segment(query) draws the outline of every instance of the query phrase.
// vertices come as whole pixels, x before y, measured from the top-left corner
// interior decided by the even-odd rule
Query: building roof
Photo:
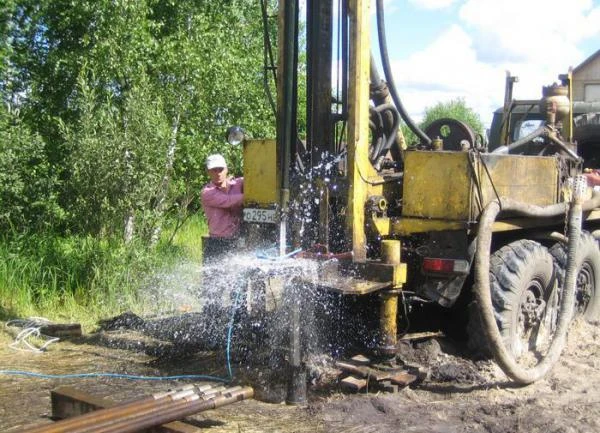
[[[600,49],[599,49],[581,63],[574,68],[572,72],[575,73],[582,69],[588,64],[598,57],[600,56]]]

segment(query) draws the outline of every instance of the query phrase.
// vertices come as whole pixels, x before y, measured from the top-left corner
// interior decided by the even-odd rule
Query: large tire
[[[578,248],[578,255],[582,258],[578,267],[576,291],[575,294],[575,317],[581,316],[588,321],[597,321],[600,317],[600,250],[597,242],[588,232],[582,232]],[[567,258],[566,246],[562,244],[556,244],[549,250],[556,262],[559,287],[562,288],[564,280]]]
[[[537,355],[546,348],[551,334],[555,316],[556,297],[553,289],[555,276],[552,256],[545,247],[531,240],[519,240],[501,248],[490,256],[490,286],[493,306],[497,324],[507,350],[517,359],[522,358],[528,351]],[[490,356],[491,352],[484,340],[481,320],[477,306],[473,304],[470,309],[469,338],[469,347],[479,355]],[[554,308],[545,308],[550,304]]]
[[[586,113],[576,117],[574,120],[573,139],[578,143],[578,152],[585,161],[585,166],[595,168],[600,164],[600,113]]]

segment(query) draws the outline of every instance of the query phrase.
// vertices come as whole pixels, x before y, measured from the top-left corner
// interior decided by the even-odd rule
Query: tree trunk
[[[180,122],[180,115],[178,112],[177,115],[173,117],[171,138],[167,150],[167,156],[165,166],[165,171],[159,188],[157,194],[157,198],[154,210],[156,220],[156,224],[153,230],[150,242],[151,245],[155,245],[159,240],[163,225],[162,218],[164,214],[168,191],[170,181],[174,162],[177,140],[177,135]]]

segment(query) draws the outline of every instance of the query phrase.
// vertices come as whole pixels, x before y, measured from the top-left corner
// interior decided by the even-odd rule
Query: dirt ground
[[[278,400],[277,395],[283,396],[283,389],[267,392],[258,379],[269,376],[269,368],[258,374],[250,374],[238,365],[234,366],[234,384],[241,384],[253,379],[258,398],[272,401],[249,400],[186,418],[202,432],[424,432],[430,433],[471,432],[507,433],[520,432],[564,433],[600,431],[600,327],[577,321],[569,333],[568,346],[559,363],[547,379],[526,387],[517,387],[508,382],[490,361],[473,362],[457,355],[452,344],[444,338],[405,343],[400,346],[399,357],[410,363],[425,366],[429,372],[428,378],[417,386],[406,388],[397,393],[368,393],[351,394],[342,392],[332,375],[335,370],[326,358],[319,359],[312,367],[309,401],[306,406],[288,406]],[[102,331],[75,340],[55,342],[43,353],[32,353],[10,349],[16,331],[3,324],[0,328],[0,369],[52,374],[104,372],[143,375],[207,374],[225,376],[224,357],[217,352],[201,352],[183,357],[163,355],[177,348],[132,332]],[[0,431],[15,431],[26,425],[50,423],[50,389],[69,385],[102,397],[108,396],[117,401],[174,388],[189,381],[137,381],[107,378],[48,379],[0,373]],[[262,382],[278,382],[272,376]]]

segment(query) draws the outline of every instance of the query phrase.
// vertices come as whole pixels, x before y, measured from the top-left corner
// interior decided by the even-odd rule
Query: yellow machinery
[[[471,317],[472,342],[499,347],[491,352],[519,357],[552,311],[560,310],[556,289],[573,278],[567,269],[565,223],[573,197],[572,186],[583,165],[574,145],[562,135],[563,118],[570,115],[569,108],[546,96],[541,102],[547,115],[543,130],[521,142],[510,143],[490,153],[464,123],[445,118],[421,132],[406,115],[394,88],[387,57],[382,0],[377,0],[378,32],[386,81],[380,79],[371,55],[370,0],[306,1],[306,135],[298,136],[298,0],[281,1],[279,6],[277,84],[277,140],[245,140],[244,145],[245,206],[244,215],[247,244],[252,247],[278,242],[281,256],[301,247],[303,257],[320,262],[319,289],[355,299],[377,299],[374,351],[382,356],[395,354],[399,320],[411,298],[448,307],[468,305],[457,300],[473,297],[480,306]],[[588,318],[600,313],[600,297],[596,294],[600,277],[600,252],[591,234],[598,224],[597,200],[586,201],[592,193],[584,187],[579,196],[584,214],[580,243],[584,258],[578,261],[578,285],[574,295],[577,306]],[[414,129],[421,142],[408,148],[398,128],[401,118]],[[332,57],[340,61],[340,76],[332,80]],[[529,382],[532,376],[507,373],[518,381]],[[493,310],[496,318],[494,330],[484,313]],[[482,269],[488,269],[490,281],[476,274]]]

